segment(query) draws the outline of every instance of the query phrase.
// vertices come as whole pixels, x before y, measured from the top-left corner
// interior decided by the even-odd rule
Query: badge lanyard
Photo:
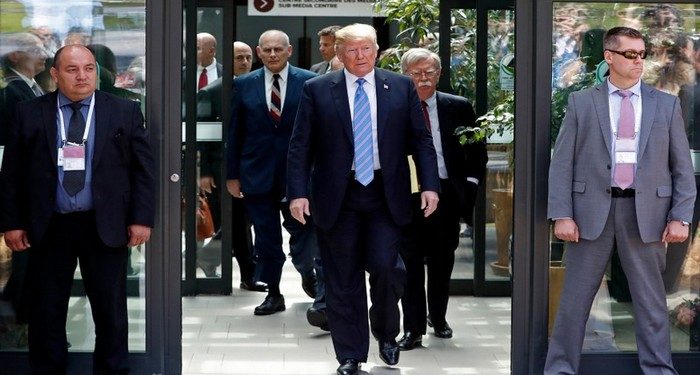
[[[90,102],[84,133],[80,144],[67,141],[64,117],[60,107],[60,101],[57,100],[57,103],[61,134],[61,145],[58,149],[57,164],[60,167],[69,168],[67,170],[84,170],[85,162],[85,144],[88,138],[89,131],[94,110],[94,93]],[[64,158],[64,151],[70,153],[72,160],[66,161]]]
[[[84,145],[88,138],[89,131],[94,110],[94,95],[93,93],[90,103],[89,108],[88,115],[86,119],[86,124],[84,133],[82,139],[82,145]],[[64,117],[60,107],[60,100],[57,100],[57,105],[60,116],[59,115],[60,125],[62,146],[73,142],[67,142],[65,126]]]

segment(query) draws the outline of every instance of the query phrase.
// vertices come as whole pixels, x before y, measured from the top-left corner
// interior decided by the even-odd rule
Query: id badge
[[[615,163],[618,164],[634,164],[637,162],[636,157],[636,152],[632,151],[617,151],[615,154]]]
[[[618,151],[633,152],[636,150],[635,143],[635,139],[633,138],[619,138],[615,140],[615,150]]]
[[[85,170],[85,145],[67,145],[62,148],[63,150],[63,171],[80,171]]]

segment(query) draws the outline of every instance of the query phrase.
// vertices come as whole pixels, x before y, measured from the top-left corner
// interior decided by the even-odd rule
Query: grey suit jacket
[[[324,60],[311,66],[309,70],[318,74],[325,74],[328,69],[329,61]]]
[[[567,111],[555,145],[549,173],[548,219],[572,217],[578,225],[580,237],[587,240],[594,240],[601,234],[611,207],[611,136],[607,82],[594,87],[573,93],[569,97]],[[641,87],[642,111],[634,186],[636,190],[635,202],[637,221],[642,241],[646,243],[660,241],[667,221],[673,220],[691,221],[696,193],[693,167],[691,161],[688,142],[685,132],[678,98],[659,91],[643,83]]]

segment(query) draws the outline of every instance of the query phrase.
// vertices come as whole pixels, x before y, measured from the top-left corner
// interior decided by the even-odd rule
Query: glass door
[[[168,117],[169,102],[179,94],[165,89],[170,80],[167,64],[172,48],[161,39],[173,29],[172,19],[177,21],[176,30],[181,30],[181,9],[179,1],[146,0],[74,1],[51,2],[47,1],[0,0],[0,93],[0,161],[3,156],[7,127],[16,103],[56,91],[49,72],[56,50],[66,44],[84,44],[94,53],[98,66],[97,89],[138,103],[146,120],[145,126],[149,130],[156,168],[154,172],[158,191],[156,223],[149,242],[145,245],[129,248],[126,268],[129,362],[132,374],[179,373],[179,342],[169,341],[166,331],[179,331],[179,320],[175,326],[163,317],[179,312],[179,287],[165,288],[168,264],[169,226],[175,223],[168,219],[169,197],[174,189],[170,181],[179,181],[179,175],[170,173],[171,160],[166,157],[168,150],[167,142],[172,134],[163,124]],[[0,361],[3,373],[18,374],[28,373],[27,348],[27,328],[23,304],[27,293],[26,282],[33,277],[26,272],[27,253],[11,253],[0,238]],[[92,353],[95,342],[95,329],[79,266],[75,272],[67,315],[68,374],[92,374]],[[166,363],[165,355],[178,357],[177,361]],[[36,82],[38,87],[26,90],[27,82]],[[176,300],[171,299],[173,290],[178,296]]]
[[[233,216],[231,198],[226,189],[224,142],[226,131],[222,125],[229,112],[228,104],[232,79],[234,6],[220,1],[190,1],[184,7],[184,49],[182,75],[183,120],[182,133],[182,217],[183,295],[194,295],[202,293],[230,294],[232,290],[232,220],[239,220],[239,216]],[[249,232],[235,233],[235,240],[240,240],[240,236],[246,236],[242,243],[249,245]]]
[[[465,97],[474,105],[480,127],[494,129],[487,136],[488,161],[486,174],[479,190],[474,215],[474,227],[464,225],[453,273],[453,290],[459,293],[473,294],[479,296],[510,296],[511,254],[513,215],[513,187],[514,73],[514,39],[515,17],[512,1],[481,2],[446,1],[440,3],[440,35],[451,35],[450,39],[440,40],[440,54],[443,60],[451,62],[443,68],[449,74],[443,74],[440,83],[441,88]]]
[[[547,5],[552,16],[549,25],[552,37],[548,50],[549,64],[542,61],[542,66],[551,67],[551,86],[547,88],[551,98],[549,110],[551,147],[556,139],[565,114],[569,93],[605,83],[608,68],[603,57],[603,36],[608,29],[618,26],[634,27],[644,35],[647,52],[642,82],[679,98],[695,168],[696,184],[698,173],[698,146],[697,125],[700,118],[697,110],[700,99],[700,7],[695,3],[681,1],[663,4],[640,2],[552,2]],[[583,344],[581,374],[591,374],[610,371],[623,374],[638,373],[635,327],[635,315],[628,283],[619,255],[614,250],[591,308]],[[696,230],[698,217],[696,213],[689,240],[683,243],[668,245],[663,273],[674,363],[680,374],[696,373],[698,353],[700,349],[700,267],[700,249]],[[569,266],[566,261],[567,244],[551,236],[549,257],[548,330],[550,334],[563,290],[563,280]],[[699,206],[696,200],[695,213]]]

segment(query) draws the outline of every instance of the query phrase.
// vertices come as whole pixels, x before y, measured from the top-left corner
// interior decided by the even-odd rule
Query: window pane
[[[642,80],[658,89],[679,96],[697,174],[699,165],[696,161],[699,142],[696,127],[699,121],[700,80],[700,47],[699,43],[700,7],[688,4],[580,3],[555,3],[553,8],[552,105],[551,127],[552,143],[556,139],[566,108],[568,96],[571,92],[592,86],[605,80],[607,67],[603,60],[602,38],[606,30],[616,26],[627,26],[639,29],[645,37],[648,56],[644,62],[645,70]],[[633,309],[628,285],[618,255],[614,252],[595,299],[586,328],[584,350],[589,352],[636,351]],[[700,310],[697,319],[688,319],[692,314],[686,308],[692,305],[686,301],[697,300],[700,289],[700,244],[697,236],[691,236],[690,244],[669,245],[663,277],[667,294],[667,307],[671,324],[672,350],[677,351],[698,350],[698,328],[700,321]],[[551,244],[550,289],[550,328],[555,315],[566,268],[566,244],[553,238]]]
[[[10,119],[16,103],[55,91],[56,87],[48,72],[56,50],[65,44],[85,44],[92,50],[98,63],[98,89],[121,97],[140,102],[143,111],[145,103],[145,0],[86,1],[82,0],[51,1],[41,0],[10,1],[0,0],[0,103],[0,118]],[[26,253],[10,253],[3,242],[0,246],[0,287],[4,298],[0,299],[0,350],[25,350],[27,344],[26,329],[20,309],[22,296],[27,291],[22,285],[27,260]],[[143,247],[130,248],[127,275],[127,303],[129,319],[129,351],[145,351],[145,260]],[[67,330],[71,351],[93,351],[95,336],[91,314],[78,266],[69,303]],[[6,138],[7,125],[3,120],[0,130],[0,161]],[[29,83],[38,84],[30,90]]]

